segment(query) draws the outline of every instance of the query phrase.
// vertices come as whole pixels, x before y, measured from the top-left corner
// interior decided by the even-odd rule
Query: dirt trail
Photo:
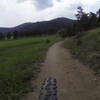
[[[41,85],[45,78],[52,77],[56,78],[57,79],[58,91],[58,96],[59,100],[100,100],[100,79],[95,76],[94,75],[92,71],[82,64],[79,61],[72,58],[71,55],[68,50],[67,50],[62,47],[61,46],[62,42],[61,42],[54,44],[48,51],[47,56],[40,73],[36,81],[35,82],[37,87],[34,92],[27,94],[23,100],[38,100],[38,98],[40,90]],[[33,85],[34,87],[34,83],[33,81]]]

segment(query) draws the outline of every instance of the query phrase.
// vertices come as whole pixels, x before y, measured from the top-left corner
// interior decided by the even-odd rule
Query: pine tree
[[[0,32],[0,40],[3,40],[5,38],[2,32]]]
[[[18,31],[15,30],[13,33],[13,38],[16,39],[18,38]]]
[[[11,32],[9,30],[7,34],[7,39],[11,39]]]

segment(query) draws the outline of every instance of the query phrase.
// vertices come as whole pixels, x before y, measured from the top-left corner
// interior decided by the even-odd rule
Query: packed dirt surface
[[[53,77],[57,79],[58,93],[58,100],[100,100],[100,78],[94,75],[94,72],[86,66],[81,63],[76,59],[72,58],[72,56],[69,52],[69,51],[65,49],[61,46],[62,42],[59,42],[55,44],[48,50],[46,59],[44,63],[42,64],[41,71],[38,77],[35,81],[32,82],[33,86],[36,86],[36,90],[35,88],[34,92],[28,94],[22,99],[25,100],[39,100],[38,98],[40,93],[40,89],[42,84],[45,79],[49,77]]]

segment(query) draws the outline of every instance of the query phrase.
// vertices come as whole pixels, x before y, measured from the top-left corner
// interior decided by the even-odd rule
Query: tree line
[[[32,30],[24,31],[19,31],[15,30],[12,32],[8,31],[7,34],[8,35],[4,35],[1,31],[0,34],[0,40],[5,40],[5,39],[9,40],[12,39],[16,39],[26,37],[39,36],[41,36],[42,35],[40,31],[39,30],[35,30],[34,33]]]
[[[0,40],[5,40],[16,39],[26,37],[34,37],[46,35],[51,35],[57,32],[57,29],[55,28],[51,29],[53,28],[49,29],[47,28],[49,27],[45,28],[45,30],[41,28],[31,29],[23,31],[25,30],[22,31],[21,29],[21,31],[15,30],[12,32],[8,31],[6,35],[4,35],[1,31],[0,34]]]
[[[94,28],[100,27],[100,9],[95,13],[92,12],[86,13],[82,7],[80,5],[77,9],[77,13],[75,15],[77,19],[77,20],[74,21],[73,25],[65,30],[66,29],[59,30],[58,33],[60,36],[64,38],[64,37],[68,37],[83,33],[85,31],[87,31]]]
[[[3,40],[8,39],[8,40],[12,38],[13,36],[13,39],[17,39],[19,34],[18,35],[18,31],[15,30],[13,33],[13,35],[9,30],[6,36],[1,32],[0,33],[0,40]]]

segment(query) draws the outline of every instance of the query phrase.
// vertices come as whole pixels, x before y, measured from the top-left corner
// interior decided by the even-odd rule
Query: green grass
[[[35,79],[40,70],[39,62],[40,64],[43,60],[45,56],[45,54],[48,48],[54,43],[60,40],[60,38],[55,36],[43,36],[45,37],[30,38],[26,38],[15,40],[0,41],[0,100],[19,100],[20,97],[25,93],[26,93],[31,90],[30,79]],[[51,41],[47,43],[46,41],[47,39]]]
[[[98,29],[91,30],[87,32],[85,32],[78,36],[71,38],[67,39],[64,44],[64,47],[69,48],[71,52],[74,56],[75,57],[79,58],[84,64],[88,64],[90,67],[91,68],[96,72],[96,74],[100,75],[100,28],[96,28]]]

